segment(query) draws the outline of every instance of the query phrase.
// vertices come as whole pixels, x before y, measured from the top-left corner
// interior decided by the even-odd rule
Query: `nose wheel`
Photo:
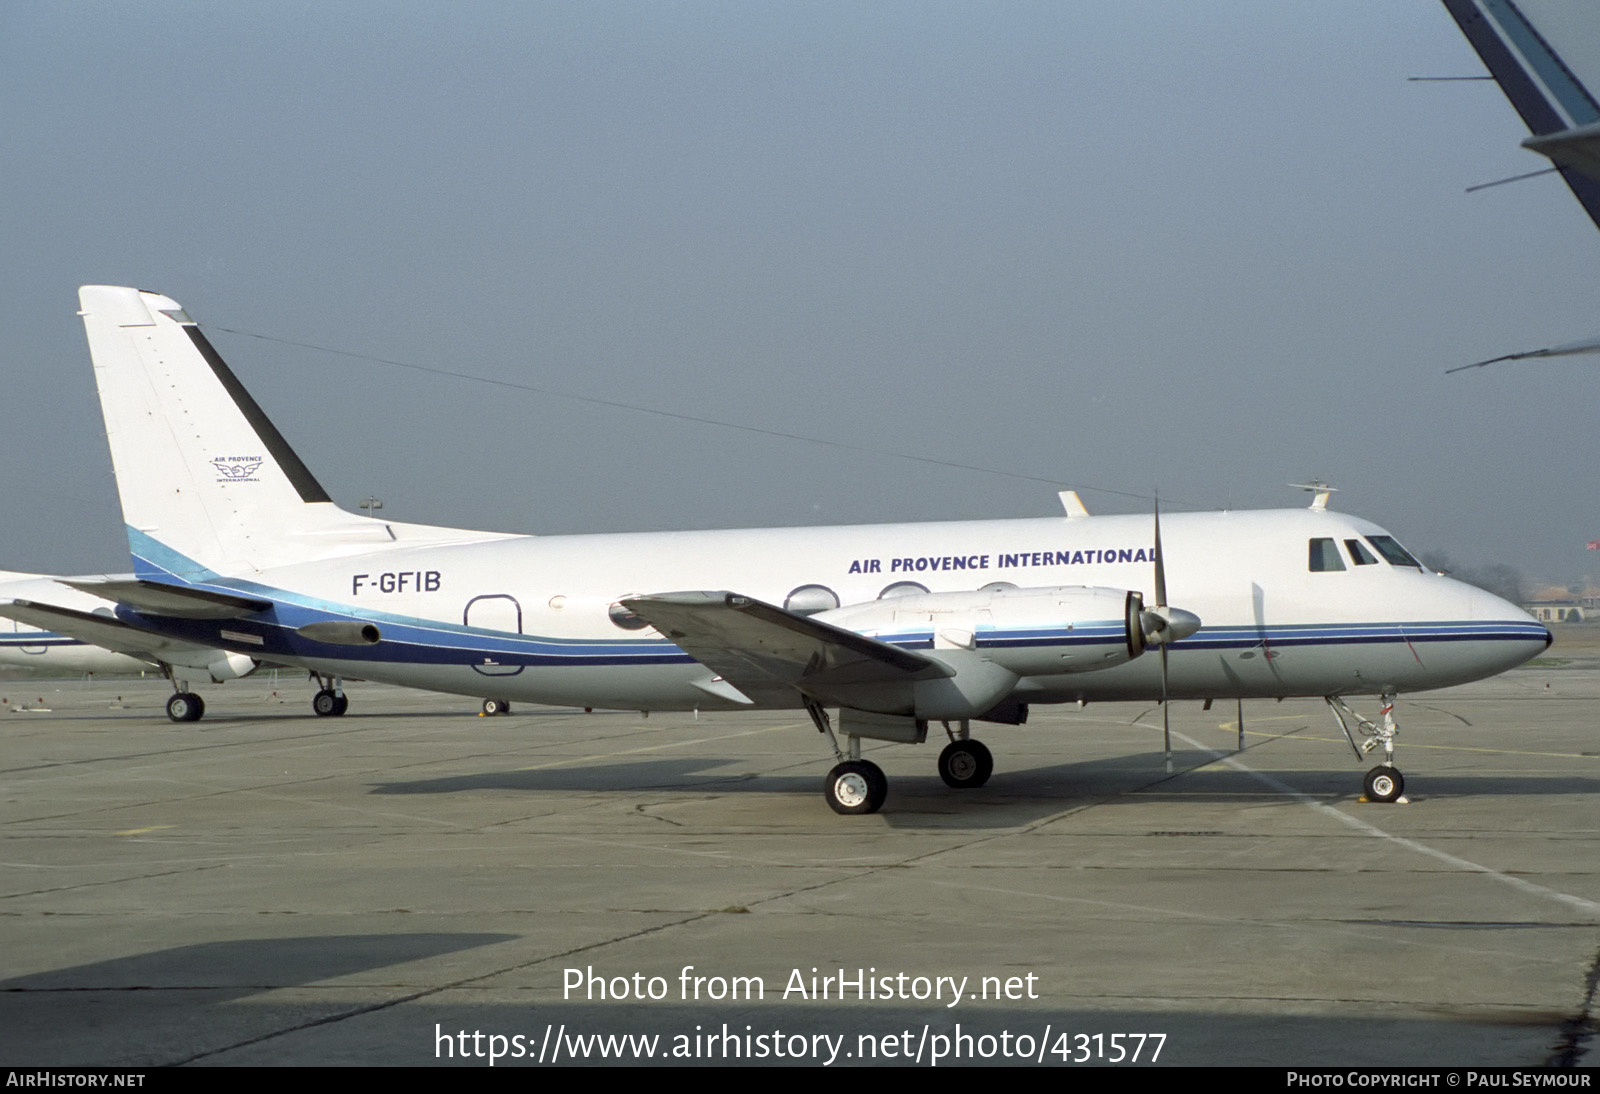
[[[1385,764],[1373,768],[1367,772],[1364,781],[1364,791],[1367,799],[1374,802],[1389,803],[1397,801],[1404,793],[1404,777],[1397,769],[1389,765]]]

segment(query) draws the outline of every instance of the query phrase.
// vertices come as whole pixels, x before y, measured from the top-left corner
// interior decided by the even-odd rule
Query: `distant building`
[[[1600,589],[1589,583],[1580,593],[1574,595],[1572,588],[1560,586],[1544,586],[1536,588],[1529,599],[1521,605],[1540,622],[1577,623],[1600,619]]]

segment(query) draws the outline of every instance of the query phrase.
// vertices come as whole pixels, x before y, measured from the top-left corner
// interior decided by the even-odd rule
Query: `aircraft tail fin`
[[[1600,49],[1592,32],[1591,9],[1586,5],[1538,8],[1535,17],[1513,0],[1442,0],[1447,9],[1532,134],[1523,146],[1549,157],[1596,225],[1600,228],[1600,101]]]
[[[275,566],[384,548],[403,539],[439,542],[484,536],[386,522],[341,511],[179,304],[166,296],[130,288],[85,285],[79,296],[137,577],[148,580],[185,582],[246,575]]]

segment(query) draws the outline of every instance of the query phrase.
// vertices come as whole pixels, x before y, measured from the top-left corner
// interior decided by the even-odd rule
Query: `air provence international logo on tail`
[[[89,285],[79,292],[132,554],[134,576],[70,582],[112,608],[113,618],[35,597],[0,604],[0,613],[88,641],[169,642],[215,650],[240,662],[300,666],[320,676],[317,713],[342,714],[344,676],[487,698],[496,711],[515,701],[642,711],[805,709],[838,761],[823,783],[827,803],[839,813],[876,812],[888,792],[883,771],[860,756],[862,739],[924,743],[931,723],[949,737],[937,768],[950,787],[981,787],[994,769],[990,751],[971,736],[972,723],[1021,724],[1035,703],[1325,697],[1358,756],[1383,749],[1365,784],[1369,798],[1397,800],[1404,783],[1393,763],[1395,694],[1477,680],[1519,664],[1546,648],[1550,634],[1512,604],[1423,568],[1380,526],[1327,509],[1325,493],[1309,509],[1093,516],[1067,491],[1062,516],[1015,520],[540,537],[397,523],[340,510],[176,301],[136,289]],[[171,717],[195,718],[203,706],[175,673]],[[1377,721],[1355,714],[1346,699],[1378,696]]]

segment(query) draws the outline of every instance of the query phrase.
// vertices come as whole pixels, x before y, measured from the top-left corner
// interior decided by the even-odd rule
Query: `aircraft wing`
[[[0,615],[117,652],[149,661],[172,660],[197,653],[208,653],[215,657],[221,654],[209,648],[173,639],[135,627],[113,617],[24,600],[0,601]]]
[[[191,619],[221,619],[234,618],[264,610],[273,606],[271,601],[184,586],[168,585],[144,580],[121,578],[62,580],[62,584],[113,602],[124,603],[139,611],[161,616]]]
[[[759,701],[772,694],[792,699],[796,690],[815,693],[850,685],[899,684],[954,676],[956,671],[941,661],[742,595],[727,592],[693,591],[629,598],[621,603],[751,699]]]

